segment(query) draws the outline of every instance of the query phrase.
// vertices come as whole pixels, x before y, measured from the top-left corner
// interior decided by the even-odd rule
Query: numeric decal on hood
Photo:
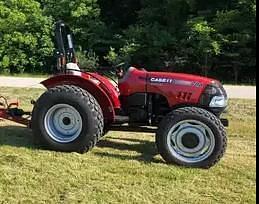
[[[161,78],[153,77],[149,79],[150,84],[151,83],[166,84],[171,84],[183,86],[187,86],[198,87],[196,88],[202,87],[202,83],[195,81],[189,81],[176,79],[166,78]]]

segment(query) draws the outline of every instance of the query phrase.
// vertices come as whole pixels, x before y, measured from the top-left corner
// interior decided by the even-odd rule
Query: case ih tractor
[[[158,151],[166,162],[189,167],[209,168],[216,164],[223,156],[227,145],[227,138],[225,127],[229,124],[226,119],[219,118],[227,106],[227,95],[221,84],[217,80],[191,75],[175,73],[155,72],[150,72],[131,67],[123,74],[119,68],[115,68],[119,76],[119,81],[116,86],[110,79],[99,73],[82,72],[78,67],[71,33],[65,23],[59,22],[56,28],[56,33],[58,53],[58,73],[41,83],[48,89],[35,103],[30,122],[35,138],[49,149],[59,151],[84,153],[92,149],[104,134],[113,129],[138,131],[145,130],[147,126],[157,127],[155,139]],[[0,117],[10,119],[25,124],[26,120],[22,118],[23,112],[9,106],[4,109],[0,109]]]

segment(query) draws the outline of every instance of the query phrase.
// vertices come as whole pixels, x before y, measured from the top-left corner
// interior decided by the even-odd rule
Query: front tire
[[[213,114],[203,109],[194,107],[187,107],[173,110],[169,115],[165,117],[161,123],[156,136],[156,142],[159,153],[167,163],[174,163],[182,166],[202,168],[209,168],[215,165],[223,156],[226,150],[227,144],[227,138],[225,129],[220,120]]]
[[[76,86],[68,85],[61,86],[58,86],[48,90],[43,94],[35,104],[32,116],[32,127],[34,136],[37,142],[49,149],[58,151],[83,153],[88,151],[94,147],[102,135],[103,134],[104,122],[102,110],[94,97],[86,91]]]

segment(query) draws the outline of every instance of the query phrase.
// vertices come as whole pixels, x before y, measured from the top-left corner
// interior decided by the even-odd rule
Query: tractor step
[[[148,125],[144,123],[143,124],[139,123],[139,124],[130,123],[130,120],[128,116],[116,115],[115,118],[115,122],[109,127],[111,131],[116,131],[133,132],[140,132],[151,133],[155,133],[157,131],[157,127],[150,126],[146,126]]]
[[[132,132],[149,133],[156,133],[157,131],[157,127],[149,126],[136,126],[120,125],[113,125],[109,127],[109,130],[113,131],[126,132]]]
[[[116,115],[115,118],[115,124],[122,124],[130,122],[129,121],[129,117],[128,116]]]

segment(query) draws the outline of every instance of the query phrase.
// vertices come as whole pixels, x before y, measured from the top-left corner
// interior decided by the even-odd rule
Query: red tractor
[[[119,78],[118,85],[114,84],[110,79],[99,73],[82,72],[78,67],[71,34],[67,26],[59,22],[56,29],[58,52],[58,65],[59,73],[41,83],[48,89],[36,102],[32,113],[31,126],[35,137],[49,149],[68,152],[86,152],[92,149],[102,137],[110,130],[117,129],[121,130],[146,131],[148,126],[156,127],[156,143],[158,151],[166,162],[190,167],[209,168],[216,164],[223,157],[227,144],[227,137],[224,125],[228,127],[228,120],[219,118],[227,106],[227,95],[222,85],[217,80],[191,75],[175,73],[155,72],[150,72],[132,67],[124,74],[120,69],[116,68]]]

